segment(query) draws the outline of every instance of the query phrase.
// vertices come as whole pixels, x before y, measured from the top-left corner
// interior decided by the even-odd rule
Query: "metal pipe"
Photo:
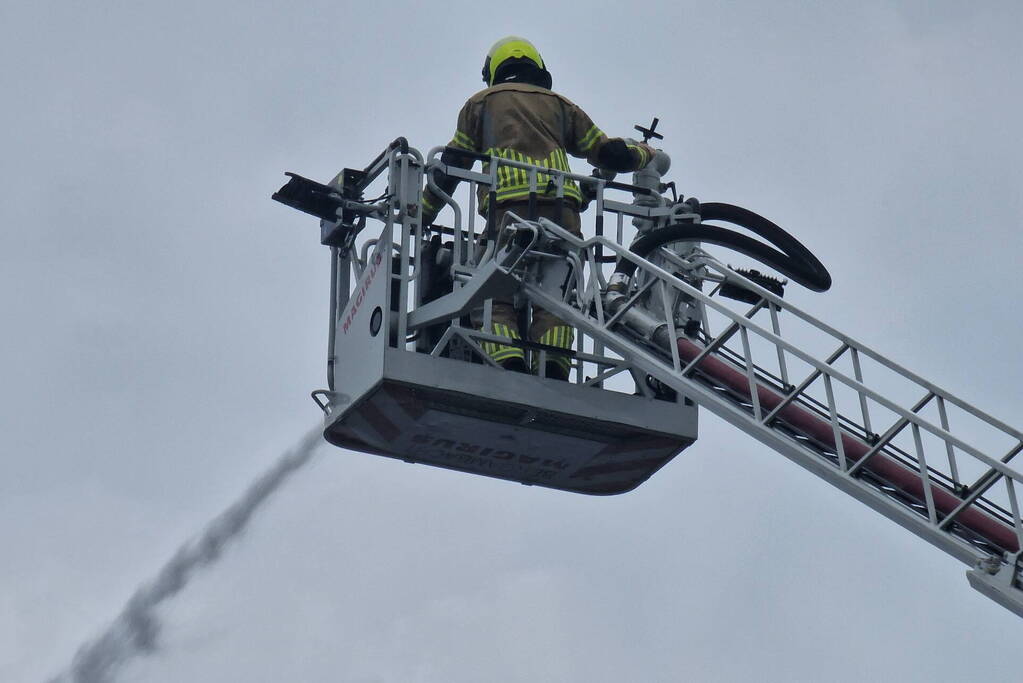
[[[330,391],[334,391],[335,342],[337,314],[338,268],[339,251],[337,247],[330,247],[331,261],[331,278],[329,312],[328,346],[327,355],[327,383]]]

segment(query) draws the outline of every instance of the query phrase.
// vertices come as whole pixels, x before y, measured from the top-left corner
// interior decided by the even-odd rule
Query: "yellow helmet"
[[[519,62],[531,62],[545,75],[549,85],[545,87],[550,87],[549,82],[550,78],[542,58],[536,47],[526,39],[516,36],[508,36],[497,41],[491,48],[487,55],[482,71],[483,80],[489,85],[493,85],[498,69],[509,60],[515,60]]]

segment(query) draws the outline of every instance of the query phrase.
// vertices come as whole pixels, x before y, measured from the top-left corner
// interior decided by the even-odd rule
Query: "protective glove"
[[[625,141],[620,138],[612,138],[603,144],[598,153],[597,161],[600,168],[618,172],[626,172],[635,168],[637,161],[634,157]]]

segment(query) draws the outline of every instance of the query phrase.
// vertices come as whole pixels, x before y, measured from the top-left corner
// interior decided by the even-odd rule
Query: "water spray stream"
[[[212,521],[199,538],[182,546],[153,580],[137,589],[119,615],[102,635],[80,647],[67,671],[53,679],[49,683],[110,683],[121,665],[137,655],[151,653],[158,649],[159,619],[155,611],[161,603],[177,594],[187,585],[195,570],[213,564],[220,556],[227,543],[236,538],[243,532],[255,511],[296,471],[306,464],[321,441],[321,430],[315,428],[248,487],[243,496]]]

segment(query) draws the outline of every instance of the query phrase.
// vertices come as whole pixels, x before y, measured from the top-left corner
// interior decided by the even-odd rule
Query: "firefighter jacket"
[[[481,91],[470,98],[460,111],[454,136],[448,147],[490,155],[563,171],[570,171],[567,154],[585,159],[593,166],[607,167],[602,150],[611,139],[600,130],[582,109],[566,98],[548,89],[525,83],[505,82]],[[498,172],[496,204],[529,198],[529,179],[527,171],[502,165]],[[627,147],[629,156],[624,163],[619,160],[617,170],[635,170],[647,165],[655,150],[643,143],[630,143]],[[537,197],[539,201],[552,201],[556,194],[555,186],[548,175],[537,174]],[[428,221],[435,216],[443,204],[439,197],[428,188],[423,195],[424,213]],[[566,178],[562,193],[577,209],[583,205],[583,198],[577,183]],[[443,158],[444,163],[466,168],[472,167],[473,159],[446,152]],[[435,182],[450,195],[458,180],[437,172]],[[486,215],[489,199],[487,188],[480,186],[480,214]],[[619,138],[615,147],[625,149]],[[490,172],[487,163],[483,172]]]

